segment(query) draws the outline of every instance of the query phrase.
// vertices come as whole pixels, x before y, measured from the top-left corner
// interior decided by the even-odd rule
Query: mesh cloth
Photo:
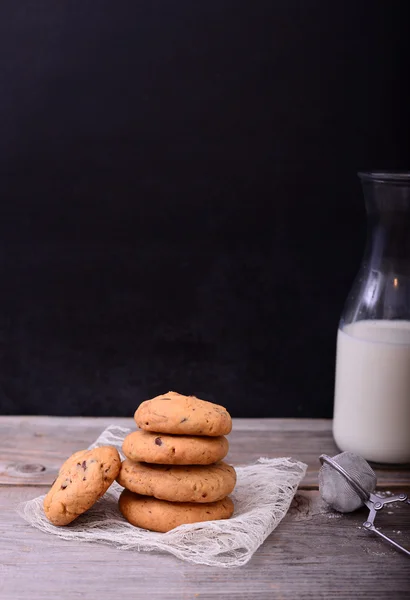
[[[223,567],[235,567],[246,564],[257,549],[278,525],[286,514],[299,484],[305,475],[307,465],[290,458],[261,458],[254,464],[237,468],[237,485],[231,496],[236,507],[232,519],[183,525],[165,533],[152,532],[130,525],[119,512],[117,502],[122,489],[115,481],[106,493],[92,508],[66,527],[56,527],[46,519],[43,509],[43,495],[18,505],[18,512],[28,523],[44,532],[50,533],[66,540],[97,542],[112,545],[125,550],[167,552],[192,563]],[[107,445],[115,446],[120,453],[123,441],[130,430],[110,425],[89,448]]]

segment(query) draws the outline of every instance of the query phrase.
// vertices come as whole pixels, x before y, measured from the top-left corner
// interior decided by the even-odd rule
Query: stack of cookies
[[[227,497],[233,490],[236,482],[236,474],[234,468],[222,461],[230,448],[225,435],[230,433],[232,426],[231,417],[224,407],[189,396],[183,396],[173,391],[142,403],[135,413],[134,418],[140,429],[128,435],[123,444],[123,453],[127,458],[122,464],[117,480],[124,489],[119,500],[120,511],[131,524],[154,531],[165,532],[183,524],[230,518],[234,509],[232,500]]]

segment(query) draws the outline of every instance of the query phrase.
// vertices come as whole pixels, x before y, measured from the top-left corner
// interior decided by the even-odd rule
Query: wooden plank
[[[73,417],[21,416],[9,417],[1,416],[0,421],[0,484],[15,485],[50,485],[63,461],[75,451],[86,447],[95,440],[104,428],[111,424],[134,429],[135,425],[132,418],[89,418]],[[292,456],[308,464],[307,475],[301,486],[305,489],[317,489],[317,473],[320,466],[318,458],[322,452],[333,456],[338,451],[332,439],[330,420],[291,419],[234,419],[234,426],[230,437],[230,451],[228,458],[232,463],[237,465],[251,462],[262,456],[276,457],[281,456]],[[409,469],[392,468],[376,468],[380,488],[395,490],[401,488],[409,478]]]
[[[350,515],[338,515],[327,511],[316,492],[301,492],[286,518],[260,548],[248,564],[238,569],[224,569],[201,567],[180,561],[170,555],[124,551],[108,546],[65,541],[32,528],[17,515],[15,508],[19,501],[29,499],[43,492],[42,488],[31,487],[3,486],[0,490],[0,599],[5,600],[42,600],[49,597],[57,597],[62,600],[76,598],[96,598],[110,600],[120,595],[122,600],[141,599],[167,600],[236,598],[240,600],[265,599],[280,600],[297,598],[350,600],[354,598],[373,600],[409,598],[410,574],[408,559],[361,528],[365,515],[364,510]],[[401,504],[391,506],[392,515],[385,514],[385,520],[402,540],[406,531],[410,533],[410,509]]]

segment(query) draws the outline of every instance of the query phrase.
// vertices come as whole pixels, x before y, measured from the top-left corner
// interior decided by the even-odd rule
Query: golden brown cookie
[[[46,517],[53,524],[59,526],[67,525],[91,507],[106,491],[118,475],[121,465],[121,461],[117,450],[110,446],[104,446],[95,449],[76,452],[62,465],[58,476],[45,498],[43,504]]]
[[[225,498],[216,502],[200,504],[190,503],[181,503],[169,502],[151,497],[139,495],[125,489],[122,493],[119,499],[119,509],[127,521],[133,525],[153,531],[162,532],[167,532],[180,525],[214,520],[227,519],[231,517],[234,511],[234,506],[231,498]]]
[[[175,502],[194,502],[201,503],[214,502],[222,499],[233,491],[236,481],[236,473],[233,467],[223,462],[207,466],[196,466],[164,465],[141,463],[135,463],[127,459],[122,464],[120,472],[117,478],[118,483],[129,490],[142,495],[153,496],[159,499]]]
[[[232,428],[232,423],[230,415],[224,407],[199,399],[194,396],[184,396],[172,391],[144,402],[136,410],[134,417],[137,424],[143,430],[162,433],[192,435],[217,436],[229,434]]]
[[[183,436],[168,434],[161,434],[139,430],[128,435],[125,439],[122,447],[124,455],[131,460],[161,464],[192,465],[209,465],[221,460],[228,454],[229,446],[227,438],[223,436],[214,437],[198,436]]]

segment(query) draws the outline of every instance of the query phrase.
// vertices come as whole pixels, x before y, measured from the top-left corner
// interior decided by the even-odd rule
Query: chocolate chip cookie
[[[119,509],[127,521],[133,525],[156,532],[167,532],[180,525],[185,524],[230,518],[234,511],[234,506],[231,498],[225,498],[217,502],[200,504],[190,503],[183,503],[169,502],[151,497],[139,495],[125,489],[122,493],[119,499]]]
[[[224,407],[199,399],[194,396],[185,396],[172,391],[141,403],[136,411],[134,417],[137,424],[143,430],[162,433],[205,436],[219,436],[229,434],[232,428],[232,423],[230,415]]]
[[[161,434],[139,430],[128,435],[125,439],[122,447],[124,455],[131,460],[161,464],[192,465],[205,465],[212,464],[221,460],[228,454],[229,444],[227,438],[223,436],[212,437],[198,436],[182,436],[167,434]]]
[[[48,520],[55,525],[62,526],[67,525],[91,507],[106,491],[118,475],[121,465],[121,460],[116,449],[110,445],[89,450],[85,450],[74,453],[62,466],[57,478],[43,501],[44,512]]]
[[[142,495],[153,496],[159,499],[175,502],[191,502],[204,503],[218,501],[230,494],[234,489],[236,481],[236,473],[233,467],[221,461],[213,465],[205,466],[195,466],[165,465],[141,463],[135,463],[127,458],[122,464],[120,472],[117,478],[118,483],[129,490]]]

